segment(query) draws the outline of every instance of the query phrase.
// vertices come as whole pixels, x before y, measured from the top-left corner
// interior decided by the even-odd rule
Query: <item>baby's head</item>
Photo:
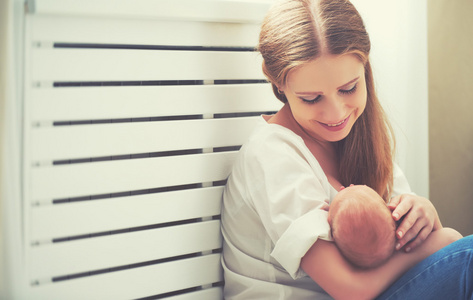
[[[393,254],[396,240],[395,235],[396,224],[392,217],[389,209],[383,199],[372,189],[366,186],[360,185],[346,188],[339,192],[330,205],[328,220],[330,224],[333,238],[341,252],[347,259],[355,265],[362,268],[370,268],[378,266],[384,262]]]

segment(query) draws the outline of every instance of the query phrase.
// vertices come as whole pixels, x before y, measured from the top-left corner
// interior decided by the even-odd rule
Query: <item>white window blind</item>
[[[221,269],[220,203],[223,186],[239,147],[246,139],[259,115],[274,112],[280,107],[261,71],[261,57],[254,51],[261,21],[270,1],[180,1],[68,1],[38,0],[28,2],[25,18],[23,122],[22,231],[24,283],[15,294],[34,299],[221,299],[223,280]]]

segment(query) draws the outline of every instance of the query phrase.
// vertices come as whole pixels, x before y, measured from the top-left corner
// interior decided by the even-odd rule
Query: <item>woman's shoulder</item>
[[[282,152],[286,155],[296,152],[305,154],[310,154],[310,152],[307,148],[302,138],[289,129],[277,124],[273,124],[267,123],[265,119],[262,116],[246,143],[242,146],[241,151],[246,155],[263,155],[271,153],[280,153]]]
[[[246,143],[241,147],[238,159],[236,165],[247,170],[251,170],[260,169],[265,172],[269,170],[273,171],[284,172],[290,170],[297,170],[297,172],[309,172],[324,179],[325,175],[319,163],[312,153],[307,147],[303,139],[291,130],[283,126],[276,124],[267,123],[265,119],[261,118],[254,131],[250,136]]]
[[[290,177],[293,182],[296,178],[302,181],[309,180],[311,184],[304,184],[306,190],[308,186],[316,186],[327,195],[331,195],[331,188],[326,176],[318,161],[307,147],[303,139],[292,131],[280,125],[267,123],[262,117],[250,137],[240,150],[237,158],[233,165],[231,181],[245,181],[251,187],[258,186],[257,182],[264,182],[275,188]]]

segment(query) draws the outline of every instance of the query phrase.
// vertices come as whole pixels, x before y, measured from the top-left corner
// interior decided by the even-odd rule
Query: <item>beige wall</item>
[[[4,231],[3,210],[2,212],[3,204],[2,199],[4,195],[3,190],[3,168],[2,164],[4,159],[3,155],[4,129],[4,117],[3,112],[5,111],[6,83],[7,70],[6,65],[6,52],[7,48],[6,44],[7,38],[7,24],[9,7],[8,6],[8,2],[4,0],[0,0],[0,298],[4,297],[5,285],[4,287],[5,279],[5,274],[4,237]]]
[[[428,0],[428,37],[429,59],[429,131],[430,177],[430,197],[437,209],[444,226],[452,227],[458,230],[464,235],[473,234],[473,19],[470,15],[473,11],[473,0]]]

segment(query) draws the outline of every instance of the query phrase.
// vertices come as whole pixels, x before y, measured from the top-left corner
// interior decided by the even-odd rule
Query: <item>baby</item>
[[[328,216],[328,221],[331,227],[332,235],[334,241],[342,254],[349,261],[354,265],[361,268],[373,268],[378,266],[385,262],[394,252],[396,239],[395,234],[396,224],[391,215],[391,212],[384,201],[377,192],[367,186],[361,185],[347,187],[341,190],[333,200],[330,206]]]

